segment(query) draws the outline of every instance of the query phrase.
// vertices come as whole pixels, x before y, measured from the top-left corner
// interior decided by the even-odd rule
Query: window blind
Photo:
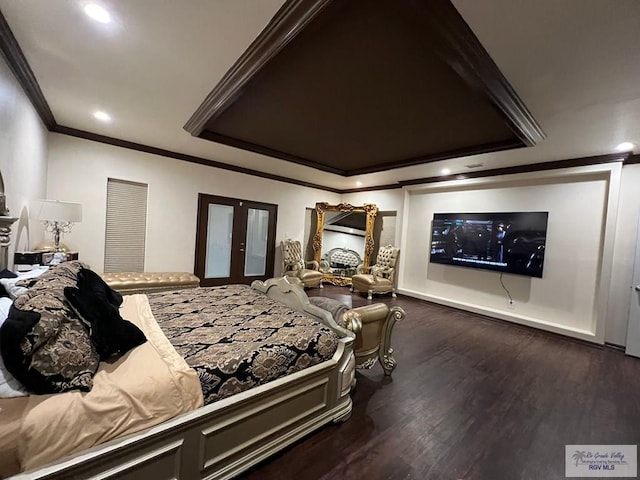
[[[147,206],[147,184],[109,178],[107,185],[106,225],[105,236],[105,249],[104,272],[117,272],[130,271],[139,272],[144,271]]]

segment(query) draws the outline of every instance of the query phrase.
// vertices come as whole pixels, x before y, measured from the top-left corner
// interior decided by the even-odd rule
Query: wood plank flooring
[[[323,428],[254,468],[241,477],[248,480],[319,479],[390,479],[461,479],[468,480],[537,479],[565,479],[565,444],[640,444],[640,361],[617,350],[589,345],[544,332],[405,297],[376,296],[373,300],[402,306],[408,317],[396,326],[392,341],[398,365],[391,378],[385,377],[379,363],[370,370],[358,370],[352,417],[348,421]],[[329,296],[354,306],[366,304],[366,298],[360,294],[350,294],[348,288],[328,286],[324,289],[310,289],[307,294]]]

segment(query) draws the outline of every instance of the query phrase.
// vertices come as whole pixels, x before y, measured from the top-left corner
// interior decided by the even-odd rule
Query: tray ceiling
[[[519,98],[449,0],[387,2],[383,0],[350,0],[352,1],[287,2],[261,34],[212,91],[184,127],[195,136],[346,176],[374,172],[450,158],[534,145],[545,136]]]

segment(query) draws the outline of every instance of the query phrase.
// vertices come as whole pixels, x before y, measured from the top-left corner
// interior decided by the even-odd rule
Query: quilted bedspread
[[[205,404],[230,396],[330,359],[336,351],[338,343],[336,334],[326,326],[302,313],[296,312],[288,307],[245,285],[229,285],[218,287],[202,287],[148,295],[151,308],[156,321],[176,350],[198,374],[203,391]]]

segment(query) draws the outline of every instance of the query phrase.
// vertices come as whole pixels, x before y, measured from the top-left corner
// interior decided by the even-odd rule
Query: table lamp
[[[36,219],[42,222],[46,230],[53,233],[55,248],[56,253],[61,251],[60,244],[60,233],[66,233],[70,232],[73,224],[82,221],[82,204],[52,200],[38,200],[31,203],[30,207],[31,217]]]

